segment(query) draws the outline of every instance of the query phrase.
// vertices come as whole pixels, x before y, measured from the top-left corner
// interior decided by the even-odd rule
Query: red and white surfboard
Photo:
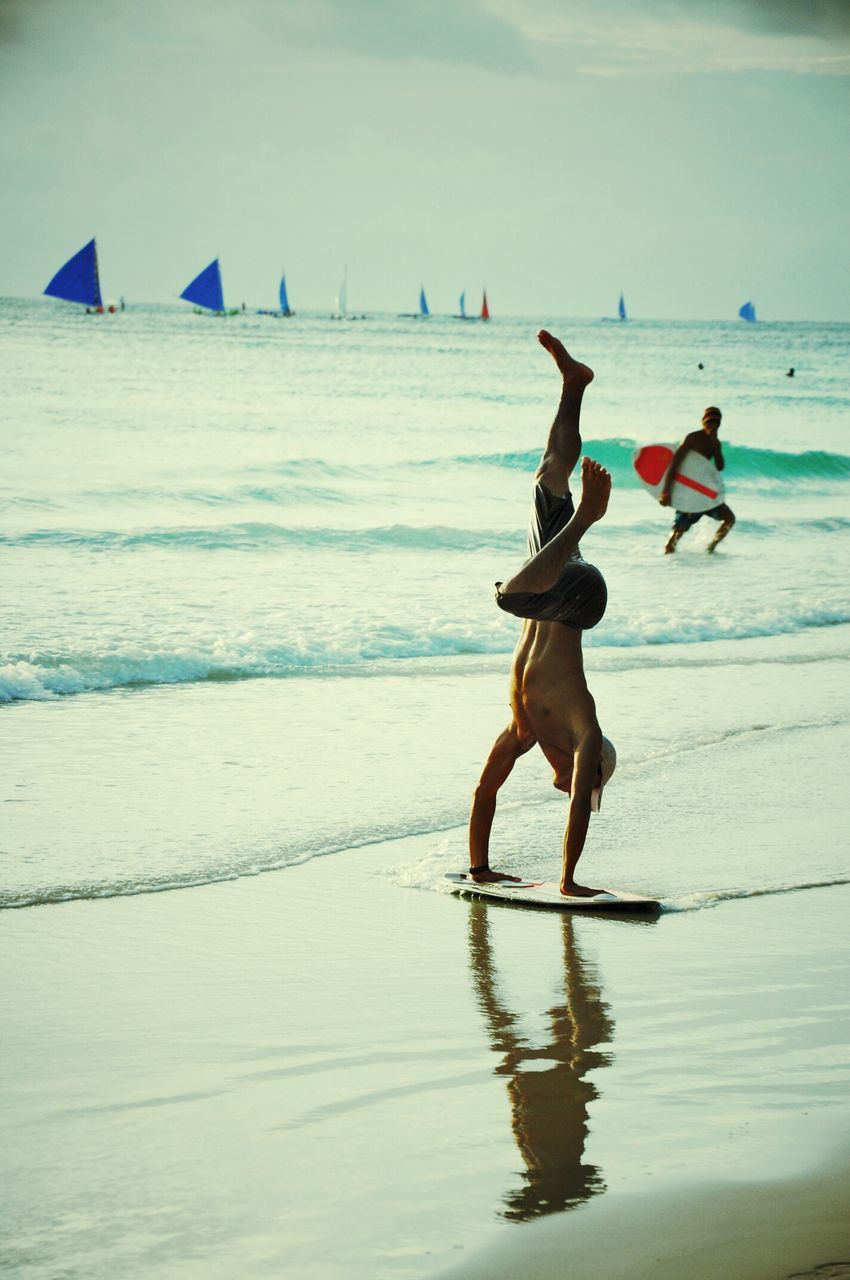
[[[713,463],[692,449],[685,457],[675,476],[670,497],[670,509],[691,513],[705,512],[724,501],[724,488],[722,480]],[[677,446],[654,444],[637,449],[633,456],[634,468],[642,484],[657,500],[660,496],[664,479]]]

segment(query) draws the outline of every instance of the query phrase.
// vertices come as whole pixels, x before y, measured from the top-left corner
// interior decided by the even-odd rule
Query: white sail
[[[336,317],[341,319],[347,317],[347,265],[344,269],[344,275],[337,296],[335,313]]]

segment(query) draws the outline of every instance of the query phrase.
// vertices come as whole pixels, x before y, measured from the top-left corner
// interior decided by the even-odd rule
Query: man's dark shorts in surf
[[[704,516],[720,521],[724,520],[726,516],[726,508],[724,503],[706,511],[695,513],[676,511],[673,527],[674,530],[683,533],[687,531]]]
[[[595,567],[576,557],[567,564],[555,585],[544,593],[515,592],[502,594],[500,582],[496,584],[496,601],[500,608],[518,617],[531,620],[559,622],[574,629],[585,630],[594,627],[604,615],[607,602],[607,589],[602,573]],[[568,524],[574,513],[574,506],[571,494],[560,497],[554,495],[539,481],[535,486],[532,509],[528,529],[529,556],[534,556]]]

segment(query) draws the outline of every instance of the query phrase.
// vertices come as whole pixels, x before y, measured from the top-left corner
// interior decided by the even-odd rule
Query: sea
[[[310,860],[424,836],[425,853],[394,871],[400,889],[439,889],[443,870],[465,865],[463,834],[472,788],[491,741],[507,721],[507,677],[519,623],[494,607],[493,586],[522,563],[532,480],[559,396],[559,375],[535,335],[545,325],[596,372],[582,409],[583,450],[613,473],[611,508],[581,548],[608,580],[608,613],[585,639],[586,666],[604,730],[618,744],[618,776],[606,791],[599,856],[624,887],[660,893],[673,908],[847,878],[846,840],[826,822],[800,859],[757,840],[758,804],[788,804],[789,833],[803,841],[803,802],[789,782],[789,759],[808,762],[808,798],[822,815],[842,781],[838,745],[846,742],[850,601],[850,324],[687,322],[498,316],[488,323],[377,314],[337,321],[324,314],[203,316],[172,306],[131,306],[119,315],[91,316],[61,302],[0,301],[2,469],[0,473],[0,814],[0,908],[52,907],[67,900],[149,893],[290,870]],[[716,526],[705,518],[665,557],[670,517],[637,483],[632,452],[646,442],[678,442],[711,403],[722,408],[727,494],[738,524],[714,556],[705,551]],[[494,836],[494,864],[540,876],[557,874],[565,803],[537,752],[523,760],[504,789]],[[746,788],[753,825],[739,843],[713,838],[712,819]],[[659,827],[658,865],[630,864],[630,827],[652,815]],[[698,858],[683,857],[681,826],[688,815],[705,841]]]

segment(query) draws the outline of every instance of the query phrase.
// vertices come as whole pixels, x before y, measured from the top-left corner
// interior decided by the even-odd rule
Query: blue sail
[[[219,260],[215,259],[197,276],[184,289],[180,297],[199,306],[218,312],[224,311],[224,305]]]
[[[459,301],[459,313],[461,318],[466,318],[465,303],[465,291],[461,293]]]
[[[756,314],[755,307],[752,301],[748,301],[739,308],[739,317],[748,322],[756,322]]]
[[[93,307],[103,307],[99,279],[96,246],[94,238],[67,261],[53,277],[43,292],[47,295]]]
[[[627,315],[623,296],[622,292],[619,299],[618,312],[619,318],[622,320],[627,320]]]
[[[279,291],[280,305],[281,312],[285,315],[290,314],[290,308],[286,288],[285,273],[281,278]]]
[[[430,315],[425,293],[424,287],[421,287],[419,305],[420,313],[424,318]]]

